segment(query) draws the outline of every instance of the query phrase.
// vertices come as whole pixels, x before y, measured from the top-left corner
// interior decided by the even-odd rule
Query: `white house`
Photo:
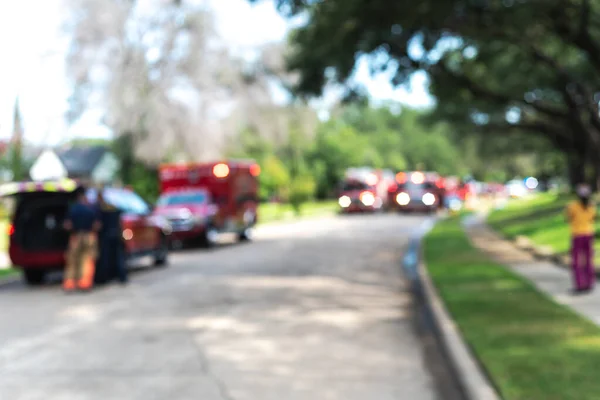
[[[73,178],[89,180],[98,183],[111,183],[116,179],[120,166],[118,158],[104,146],[94,146],[82,147],[78,146],[58,150],[50,149],[43,151],[33,164],[30,170],[30,177],[36,181],[50,180],[66,178]]]

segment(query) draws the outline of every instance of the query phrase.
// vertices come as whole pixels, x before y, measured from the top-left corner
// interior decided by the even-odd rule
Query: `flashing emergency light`
[[[250,172],[252,176],[256,177],[260,175],[261,170],[259,165],[257,164],[253,164],[250,168]]]
[[[400,184],[404,184],[406,181],[406,173],[402,172],[400,172],[396,174],[396,181]]]
[[[411,177],[411,181],[415,184],[420,184],[424,183],[425,179],[425,175],[423,173],[419,172],[414,172]]]
[[[220,178],[224,178],[228,176],[230,171],[229,166],[223,163],[218,163],[220,164],[216,164],[213,168],[213,173],[215,177]]]
[[[9,224],[7,228],[7,232],[9,236],[12,236],[14,234],[15,230],[14,225],[10,224]]]
[[[377,175],[371,174],[369,175],[368,175],[366,179],[366,183],[371,186],[376,185],[378,181]]]

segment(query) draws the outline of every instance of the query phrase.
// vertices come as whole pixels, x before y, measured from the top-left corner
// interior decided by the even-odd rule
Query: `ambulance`
[[[177,247],[189,242],[204,247],[211,247],[217,243],[221,233],[234,233],[241,242],[251,239],[252,229],[258,221],[258,195],[260,167],[254,160],[230,160],[201,163],[179,164],[164,164],[159,167],[160,196],[157,202],[154,212],[170,221],[172,233],[172,242]]]

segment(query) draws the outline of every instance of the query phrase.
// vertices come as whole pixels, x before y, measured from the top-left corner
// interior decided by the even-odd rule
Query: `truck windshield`
[[[350,191],[363,190],[367,190],[370,188],[367,184],[359,182],[347,182],[342,185],[342,191]]]
[[[157,202],[158,206],[170,206],[174,205],[195,204],[199,204],[207,202],[207,194],[203,192],[194,192],[192,193],[182,193],[165,195],[161,197]]]
[[[410,182],[400,185],[400,189],[405,190],[435,190],[436,186],[432,183],[428,182],[417,184]]]

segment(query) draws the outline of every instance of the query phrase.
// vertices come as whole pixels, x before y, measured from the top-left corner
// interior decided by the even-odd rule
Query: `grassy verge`
[[[439,223],[425,240],[424,249],[425,260],[434,283],[465,338],[484,365],[506,400],[561,400],[565,399],[592,400],[597,398],[600,391],[600,381],[597,377],[596,367],[600,358],[600,328],[538,292],[532,285],[507,269],[495,263],[471,245],[456,217]]]
[[[493,228],[510,238],[521,236],[527,237],[535,244],[539,246],[548,246],[556,253],[563,254],[568,252],[570,245],[570,238],[569,227],[565,220],[564,210],[571,197],[546,194],[535,197],[530,200],[515,200],[509,203],[505,209],[493,211],[487,220]],[[600,241],[596,241],[596,264],[600,266]],[[600,224],[597,224],[596,229],[600,229]]]
[[[294,219],[300,217],[306,217],[332,214],[337,210],[338,206],[337,202],[333,201],[324,201],[322,202],[312,202],[304,204],[301,209],[301,214],[297,216],[290,204],[265,203],[260,205],[258,212],[259,223],[264,223],[277,221]]]
[[[0,279],[4,278],[8,276],[14,275],[14,274],[18,273],[18,270],[11,268],[7,269],[0,269]]]

